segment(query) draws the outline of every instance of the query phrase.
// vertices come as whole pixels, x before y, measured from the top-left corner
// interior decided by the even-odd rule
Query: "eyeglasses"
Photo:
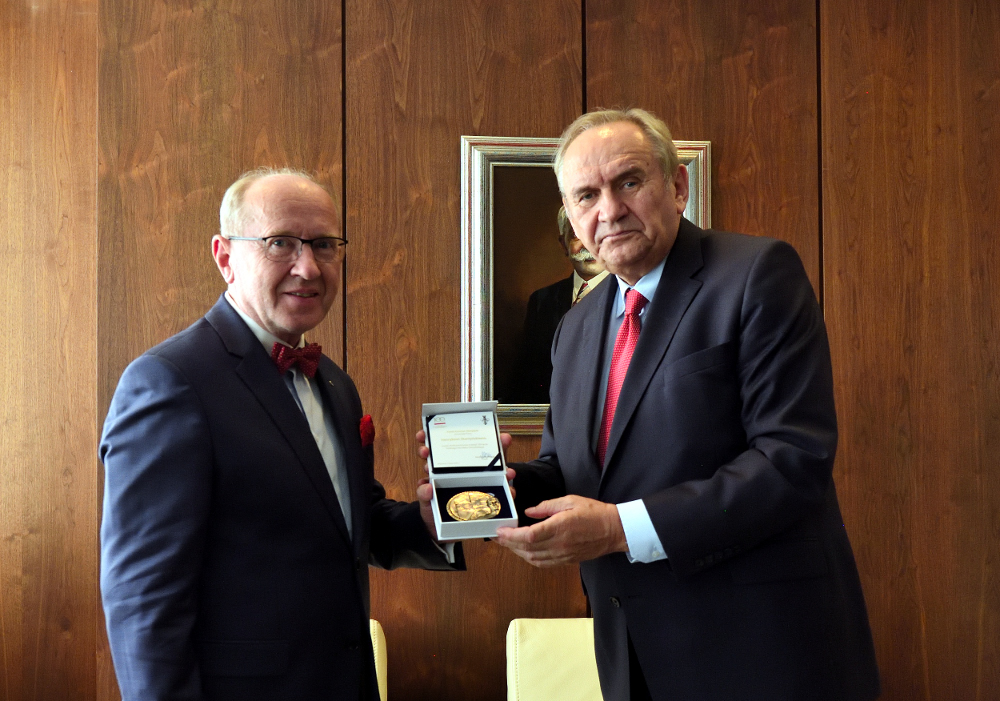
[[[258,241],[264,243],[264,253],[266,258],[275,262],[286,263],[296,261],[301,254],[304,244],[310,244],[315,260],[321,263],[337,263],[343,259],[347,239],[340,237],[320,237],[312,239],[305,239],[289,235],[277,235],[266,237],[252,237],[228,236],[226,240],[245,241]]]

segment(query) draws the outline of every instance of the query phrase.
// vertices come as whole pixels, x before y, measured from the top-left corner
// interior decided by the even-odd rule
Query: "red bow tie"
[[[301,348],[291,348],[280,343],[275,343],[272,348],[271,357],[279,369],[283,373],[296,364],[306,376],[312,378],[317,370],[322,351],[321,346],[315,343],[311,343]]]

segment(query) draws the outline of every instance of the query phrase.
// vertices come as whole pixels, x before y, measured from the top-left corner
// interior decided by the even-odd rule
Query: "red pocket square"
[[[373,444],[375,436],[375,431],[371,415],[367,414],[361,418],[359,428],[362,447],[368,447]]]

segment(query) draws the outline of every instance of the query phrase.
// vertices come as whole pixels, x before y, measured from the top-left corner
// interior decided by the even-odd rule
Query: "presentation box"
[[[429,479],[434,488],[433,512],[438,539],[444,541],[494,537],[498,528],[517,525],[518,520],[506,475],[506,464],[501,445],[496,411],[497,401],[478,402],[429,403],[423,405],[422,420],[430,455],[428,459]]]

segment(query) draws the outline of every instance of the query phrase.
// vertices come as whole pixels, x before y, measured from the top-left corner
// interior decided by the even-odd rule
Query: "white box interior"
[[[494,538],[499,527],[516,526],[518,521],[511,493],[504,472],[490,472],[461,473],[431,477],[431,482],[435,489],[435,497],[432,502],[435,525],[439,540],[446,541],[476,538]],[[511,514],[511,518],[497,518],[466,521],[450,521],[442,519],[439,502],[436,495],[437,488],[460,488],[495,487],[501,485]]]

